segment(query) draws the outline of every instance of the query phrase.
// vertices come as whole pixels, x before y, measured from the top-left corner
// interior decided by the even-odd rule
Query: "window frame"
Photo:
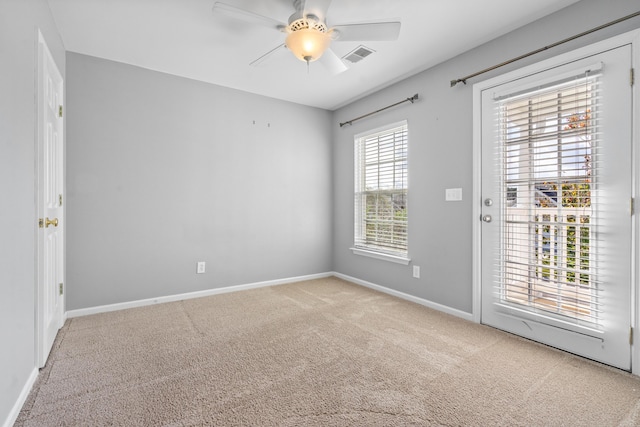
[[[360,133],[354,136],[354,243],[351,249],[354,254],[405,265],[409,265],[408,210],[408,198],[409,188],[408,179],[409,147],[408,124],[407,119]],[[404,241],[400,240],[401,248],[393,248],[391,244],[386,244],[377,237],[371,242],[367,243],[368,239],[366,229],[367,216],[365,212],[367,195],[382,195],[388,197],[399,196],[403,198],[403,203],[406,214],[404,221]],[[391,187],[371,189],[366,189],[367,180],[365,176],[366,171],[365,158],[366,141],[376,138],[379,139],[372,144],[381,144],[380,137],[391,136],[394,151],[391,170],[382,171],[380,159],[372,163],[375,168],[374,174],[380,182],[380,174],[391,173],[393,182]],[[399,132],[404,133],[400,141],[396,141],[393,135]],[[400,188],[396,188],[398,168],[400,171]],[[391,231],[391,240],[397,243],[395,231]],[[403,156],[396,158],[396,154],[398,148],[403,151]],[[391,220],[392,230],[398,224],[395,218]],[[377,223],[381,221],[377,215],[372,222]],[[395,211],[392,206],[391,211],[394,216]],[[396,165],[399,161],[401,166]]]

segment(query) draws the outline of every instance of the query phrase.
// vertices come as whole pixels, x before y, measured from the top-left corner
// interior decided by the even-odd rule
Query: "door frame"
[[[35,157],[35,190],[36,194],[35,207],[36,211],[34,224],[35,230],[35,304],[35,362],[37,369],[44,366],[49,351],[46,349],[44,325],[45,301],[43,285],[44,267],[41,257],[43,250],[43,240],[38,220],[42,218],[45,207],[41,196],[44,190],[41,186],[43,170],[44,146],[44,136],[43,127],[44,115],[43,96],[45,88],[43,86],[44,62],[47,57],[62,81],[61,102],[64,106],[64,78],[60,72],[58,66],[54,61],[42,32],[37,28],[36,87]],[[63,223],[61,232],[62,238],[62,274],[63,284],[66,280],[66,242],[66,228]],[[61,139],[63,153],[61,161],[62,179],[62,186],[65,191],[65,154],[66,149],[65,138],[65,125],[63,116]],[[60,306],[61,323],[58,329],[66,322],[66,289],[64,289]],[[62,213],[59,219],[64,223],[66,211],[64,202],[60,207]]]
[[[631,307],[631,321],[633,329],[631,351],[631,365],[633,374],[640,375],[640,333],[638,326],[640,322],[640,262],[639,258],[640,238],[640,203],[638,196],[640,189],[640,61],[640,30],[634,30],[539,62],[480,82],[473,85],[473,119],[472,218],[472,318],[475,323],[481,323],[482,272],[481,257],[482,237],[481,233],[482,191],[482,159],[481,155],[482,133],[482,92],[489,88],[509,82],[595,54],[624,45],[631,45],[632,53],[632,66],[635,71],[635,82],[632,88],[632,196],[634,200],[635,210],[632,220],[632,236]]]

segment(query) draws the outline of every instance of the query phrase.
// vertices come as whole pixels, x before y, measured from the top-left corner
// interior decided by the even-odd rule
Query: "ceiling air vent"
[[[371,54],[375,52],[375,51],[371,49],[361,45],[354,50],[343,57],[343,59],[352,63],[356,63],[362,60]]]

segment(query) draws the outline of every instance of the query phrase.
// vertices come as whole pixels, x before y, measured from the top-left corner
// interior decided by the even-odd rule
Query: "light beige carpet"
[[[198,426],[202,425],[299,426],[431,426],[617,426],[640,425],[640,378],[488,328],[334,278],[328,278],[70,319],[60,332],[49,361],[41,373],[18,419],[16,426]]]

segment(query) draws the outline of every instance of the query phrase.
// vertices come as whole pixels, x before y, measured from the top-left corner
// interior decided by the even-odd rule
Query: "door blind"
[[[598,204],[606,198],[598,193],[599,139],[599,122],[602,114],[599,87],[599,73],[588,72],[575,78],[499,100],[500,116],[499,156],[502,173],[502,244],[498,255],[501,262],[497,291],[500,301],[520,306],[528,310],[545,313],[597,325],[601,308],[599,272],[599,248],[597,237],[599,214]]]

